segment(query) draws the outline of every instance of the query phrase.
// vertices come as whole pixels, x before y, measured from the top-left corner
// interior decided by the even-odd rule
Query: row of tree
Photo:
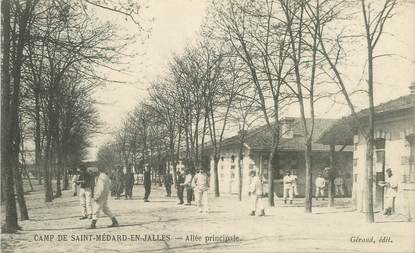
[[[62,190],[68,189],[68,176],[86,156],[86,150],[90,144],[88,139],[97,129],[99,121],[92,93],[97,86],[107,81],[102,73],[102,69],[111,68],[120,60],[122,50],[129,41],[118,37],[116,27],[110,23],[98,21],[90,7],[112,10],[134,20],[138,6],[131,3],[126,7],[115,3],[103,1],[27,0],[23,1],[11,0],[2,2],[2,71],[1,90],[2,94],[1,133],[1,163],[2,181],[1,196],[6,208],[6,220],[2,229],[6,232],[13,232],[19,229],[16,208],[16,194],[21,220],[29,219],[24,197],[23,174],[30,179],[23,163],[30,153],[34,153],[35,172],[39,183],[44,185],[45,201],[49,202],[62,195]],[[52,186],[52,179],[57,184]]]
[[[100,149],[98,159],[105,162],[106,154],[112,153],[114,162],[128,164],[153,163],[148,154],[156,155],[158,164],[170,164],[175,175],[177,161],[182,158],[188,168],[208,167],[205,157],[212,156],[215,195],[219,196],[218,168],[224,136],[230,125],[239,128],[241,159],[246,130],[259,117],[261,122],[265,123],[272,134],[272,144],[269,148],[268,198],[270,206],[274,205],[274,189],[273,180],[279,153],[280,129],[279,120],[287,107],[293,104],[298,108],[302,123],[306,176],[305,211],[312,212],[311,156],[314,131],[315,108],[318,101],[341,94],[348,106],[358,126],[356,130],[363,134],[369,147],[367,151],[367,220],[373,222],[373,121],[374,59],[380,56],[373,53],[384,31],[385,26],[398,2],[394,0],[376,1],[369,2],[365,0],[353,1],[319,0],[308,1],[276,0],[232,0],[220,1],[212,0],[209,4],[207,19],[202,28],[202,35],[197,45],[186,48],[182,54],[171,58],[166,74],[150,85],[148,100],[140,103],[126,120],[113,142]],[[352,85],[345,83],[344,71],[349,48],[366,47],[366,69],[369,119],[357,118],[355,106],[351,99]],[[353,41],[359,40],[366,42],[361,46]],[[239,172],[241,176],[242,162],[239,158]],[[354,29],[345,29],[352,23]],[[356,19],[363,20],[357,24]]]

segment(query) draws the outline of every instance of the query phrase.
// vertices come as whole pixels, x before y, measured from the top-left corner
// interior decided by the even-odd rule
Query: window
[[[221,160],[222,161],[224,161],[224,157],[222,155]]]
[[[356,158],[354,159],[353,160],[353,166],[356,167],[357,167],[357,165],[358,159]]]
[[[230,169],[233,170],[235,169],[235,165],[231,165]]]
[[[293,122],[290,120],[286,120],[282,123],[281,132],[282,138],[293,138],[294,136],[293,125],[292,127]]]
[[[231,157],[231,162],[234,163],[235,161],[235,156],[233,154]]]
[[[376,153],[376,162],[379,163],[383,163],[385,154],[385,151],[383,150],[377,150]]]

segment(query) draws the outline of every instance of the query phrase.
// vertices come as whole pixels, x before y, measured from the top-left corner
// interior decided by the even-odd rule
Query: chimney
[[[409,86],[410,92],[411,95],[415,95],[415,82],[414,82]]]

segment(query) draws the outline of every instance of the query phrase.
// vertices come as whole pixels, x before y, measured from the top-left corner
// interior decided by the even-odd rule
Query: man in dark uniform
[[[123,168],[121,166],[117,166],[116,177],[116,199],[120,199],[121,195],[124,190],[124,177]]]
[[[148,198],[150,194],[151,190],[151,177],[150,170],[147,165],[145,165],[144,178],[144,185],[145,191],[144,202],[149,202]]]
[[[184,185],[184,177],[181,172],[182,171],[178,171],[177,174],[177,179],[176,183],[177,189],[177,195],[179,199],[179,201],[178,205],[180,205],[184,203],[183,199]]]
[[[172,175],[168,170],[167,173],[164,177],[164,183],[167,195],[167,197],[171,197],[171,187],[173,183],[173,179]]]
[[[125,199],[132,199],[132,193],[134,185],[134,175],[132,172],[131,166],[130,165],[127,169],[126,175],[125,173],[124,175],[125,193]]]

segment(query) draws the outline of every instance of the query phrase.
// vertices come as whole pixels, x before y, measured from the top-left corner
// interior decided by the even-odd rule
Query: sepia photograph
[[[415,0],[1,0],[1,213],[0,252],[34,253],[81,252],[194,252],[367,253],[415,253]]]

